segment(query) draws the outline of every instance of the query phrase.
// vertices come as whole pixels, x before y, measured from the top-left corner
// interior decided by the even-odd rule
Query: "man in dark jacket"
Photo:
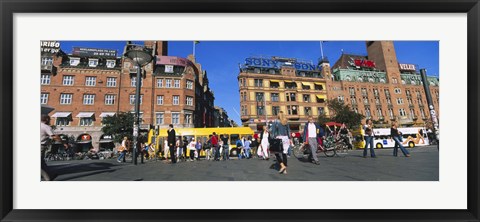
[[[305,145],[309,144],[311,151],[309,158],[310,160],[313,159],[313,162],[318,165],[319,161],[317,155],[316,156],[317,147],[321,139],[324,135],[324,131],[323,130],[318,123],[315,123],[312,116],[310,116],[307,123],[305,124],[302,138],[303,140]]]
[[[175,149],[176,139],[176,133],[174,129],[172,124],[170,124],[168,130],[167,129],[168,137],[167,139],[170,153],[171,161],[172,163],[176,163],[176,159],[175,155],[176,153]]]

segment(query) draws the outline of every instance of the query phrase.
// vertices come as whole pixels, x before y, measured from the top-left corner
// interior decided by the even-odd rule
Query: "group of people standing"
[[[373,123],[371,119],[366,119],[366,123],[363,127],[365,134],[364,138],[365,140],[365,147],[363,153],[363,158],[367,158],[368,148],[370,145],[370,154],[372,158],[376,158],[377,156],[375,155],[374,146],[374,140],[375,134],[373,130]],[[392,140],[395,141],[395,145],[393,149],[393,156],[397,157],[398,155],[398,149],[399,147],[405,157],[410,157],[410,154],[408,150],[403,146],[402,142],[403,138],[402,134],[398,129],[398,124],[395,120],[392,124],[390,134]]]

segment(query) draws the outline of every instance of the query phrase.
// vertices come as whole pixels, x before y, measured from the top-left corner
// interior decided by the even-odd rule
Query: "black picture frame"
[[[2,144],[0,151],[0,178],[1,182],[0,205],[0,221],[159,221],[224,221],[229,220],[242,221],[246,220],[259,221],[295,221],[300,219],[311,221],[455,221],[479,221],[479,155],[477,141],[480,136],[478,129],[479,100],[480,96],[479,85],[479,18],[480,6],[478,0],[412,0],[408,1],[388,0],[384,1],[368,0],[305,0],[301,1],[287,0],[261,0],[257,1],[247,0],[233,0],[229,1],[213,0],[139,0],[100,0],[96,1],[74,0],[1,0],[1,45],[2,53],[0,65],[2,71],[1,78],[1,127],[0,140]],[[214,13],[273,13],[277,12],[288,13],[415,13],[467,13],[468,39],[468,151],[468,210],[281,210],[277,211],[271,210],[21,210],[13,209],[13,145],[13,128],[18,127],[13,125],[13,13],[82,13],[80,12],[99,13],[136,12],[141,13],[166,12],[197,13],[207,12]]]

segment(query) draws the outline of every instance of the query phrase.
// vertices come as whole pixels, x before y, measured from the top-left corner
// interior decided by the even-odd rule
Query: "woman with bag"
[[[270,145],[270,150],[275,153],[276,159],[280,166],[279,173],[287,174],[287,157],[288,149],[291,143],[290,133],[290,129],[288,123],[288,121],[284,113],[280,111],[277,117],[272,126],[271,133],[273,139]]]
[[[125,155],[127,151],[127,145],[128,137],[124,137],[124,138],[121,145],[118,149],[118,151],[120,154],[117,160],[117,162],[126,162],[125,159]]]

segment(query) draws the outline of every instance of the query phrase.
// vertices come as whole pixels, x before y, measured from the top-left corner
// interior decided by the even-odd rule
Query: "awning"
[[[293,81],[285,80],[283,81],[286,83],[293,83]]]
[[[322,85],[323,87],[324,83],[321,83],[317,82],[313,84],[318,85]]]
[[[326,95],[316,95],[316,96],[318,99],[322,99],[326,100],[327,96],[326,98]]]
[[[45,115],[53,111],[54,109],[55,108],[45,105],[41,105],[41,114],[45,114]]]
[[[311,86],[311,83],[307,82],[302,82],[303,85]]]
[[[281,81],[277,80],[270,80],[270,82],[279,83]]]
[[[113,112],[103,112],[98,116],[102,118],[109,116],[113,116],[117,113]]]
[[[67,117],[71,116],[71,112],[57,112],[51,116],[54,117],[58,118]]]
[[[79,112],[79,114],[75,117],[80,118],[88,118],[93,116],[94,114],[94,112]]]

